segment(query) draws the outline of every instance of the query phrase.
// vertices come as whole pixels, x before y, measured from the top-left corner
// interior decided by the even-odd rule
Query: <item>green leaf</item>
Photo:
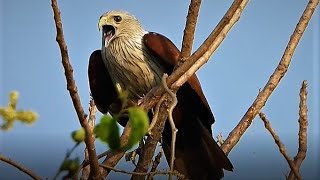
[[[126,149],[129,149],[137,143],[144,137],[147,132],[149,125],[149,118],[146,112],[142,108],[138,107],[132,107],[128,109],[129,122],[131,126],[131,132],[127,143],[125,146]]]
[[[65,171],[76,172],[80,166],[80,162],[79,158],[74,158],[76,159],[65,159],[63,163],[62,163],[60,167],[60,171]]]
[[[120,146],[120,139],[119,128],[117,124],[117,121],[110,116],[108,115],[104,115],[101,119],[99,124],[95,127],[94,132],[99,139],[103,142],[107,143],[111,149],[118,149]]]
[[[85,138],[85,132],[84,128],[79,128],[81,129],[72,132],[71,136],[73,140],[77,143],[83,142]]]

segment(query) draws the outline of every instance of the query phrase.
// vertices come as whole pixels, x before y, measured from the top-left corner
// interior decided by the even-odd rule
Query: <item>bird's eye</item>
[[[122,19],[121,16],[114,16],[114,21],[118,23],[121,22]]]

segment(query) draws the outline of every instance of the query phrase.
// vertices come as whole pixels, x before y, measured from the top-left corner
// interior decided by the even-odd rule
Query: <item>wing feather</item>
[[[145,33],[143,41],[145,45],[149,50],[151,52],[162,61],[161,64],[165,64],[166,69],[170,69],[170,74],[173,70],[174,66],[178,63],[180,52],[178,49],[169,39],[162,35],[157,33],[151,32],[150,32],[146,34]],[[212,114],[211,110],[202,90],[200,83],[196,75],[192,75],[189,79],[186,84],[186,86],[189,86],[194,90],[190,92],[189,96],[194,93],[197,95],[196,99],[200,99],[201,103],[206,110],[204,113],[207,115],[208,123],[203,122],[207,127],[210,123],[210,127],[213,122],[214,122],[214,118]],[[189,91],[191,90],[186,90]]]
[[[121,104],[119,101],[117,93],[112,81],[111,77],[106,68],[102,59],[101,52],[101,50],[95,50],[91,55],[89,60],[88,71],[88,75],[91,94],[91,95],[95,102],[96,106],[100,112],[104,113],[105,114],[109,112],[117,112],[121,106]]]

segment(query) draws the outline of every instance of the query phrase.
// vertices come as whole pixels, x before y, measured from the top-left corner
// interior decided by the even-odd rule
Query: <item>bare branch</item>
[[[160,150],[154,159],[153,163],[152,161],[152,166],[150,172],[155,172],[157,168],[160,163],[161,158],[163,153],[162,148]],[[149,175],[148,175],[147,179],[150,180],[148,179],[153,179],[153,177]]]
[[[305,79],[302,84],[302,86],[300,90],[300,94],[299,113],[299,146],[297,154],[294,158],[294,163],[297,169],[299,169],[302,163],[306,156],[307,148],[307,132],[308,122],[307,111],[308,113],[307,104],[307,82]],[[294,179],[294,175],[292,171],[291,170],[287,179],[289,180],[293,180]]]
[[[71,64],[70,64],[67,46],[64,38],[61,18],[60,15],[60,11],[56,0],[51,0],[52,4],[51,5],[53,10],[54,16],[54,20],[56,27],[57,34],[56,39],[59,45],[61,53],[62,63],[65,71],[65,75],[67,82],[67,87],[79,120],[80,124],[85,130],[86,134],[85,141],[88,152],[90,163],[91,170],[90,173],[90,178],[95,179],[101,179],[100,167],[98,161],[95,150],[93,132],[92,127],[88,124],[85,113],[82,107],[76,84],[74,80],[73,73],[73,69]]]
[[[26,174],[32,178],[33,179],[37,180],[41,180],[41,177],[40,177],[31,171],[20,164],[14,161],[9,158],[5,157],[4,155],[0,154],[0,161],[2,161],[13,166],[22,172]]]
[[[76,112],[80,121],[80,123],[82,123],[86,120],[86,116],[81,104],[79,95],[78,94],[77,86],[76,86],[73,75],[73,69],[71,64],[70,64],[67,46],[64,39],[62,24],[60,14],[60,10],[58,9],[58,5],[56,0],[52,0],[52,7],[54,14],[54,21],[55,19],[57,33],[56,40],[58,43],[60,48],[62,60],[62,63],[65,70],[65,75],[67,82],[67,88],[69,92],[72,99],[72,101],[75,107]]]
[[[89,117],[88,121],[89,121],[91,127],[94,127],[96,123],[96,113],[97,111],[94,100],[92,98],[90,99],[89,108]]]
[[[175,81],[171,87],[173,89],[175,89],[183,85],[195,72],[207,62],[213,53],[219,46],[222,42],[226,36],[226,35],[237,21],[239,20],[240,16],[248,1],[244,0],[245,1],[239,1],[239,4],[236,3],[236,0],[234,3],[226,14],[225,16],[215,29],[213,31],[208,38],[204,43],[208,40],[212,41],[213,42],[206,47],[206,51],[199,57],[198,56],[202,46],[191,56],[189,60],[185,63],[186,65],[192,62],[192,66],[185,70],[185,73]],[[232,13],[235,8],[234,14],[231,15],[233,16],[229,16],[228,13],[231,10]],[[221,22],[221,26],[219,26]],[[221,27],[221,29],[217,29],[220,28]],[[183,65],[182,64],[181,69]],[[169,77],[168,80],[169,82]]]
[[[202,65],[207,62],[209,58],[213,52],[218,46],[222,41],[228,32],[235,23],[236,21],[230,23],[230,19],[237,20],[240,16],[240,15],[248,1],[249,0],[235,0],[234,2],[226,13],[223,18],[209,36],[193,55],[187,59],[185,63],[182,64],[168,77],[167,82],[169,89],[175,89],[182,85],[183,83],[187,81],[188,77],[192,74]],[[160,85],[151,90],[142,100],[141,102],[143,102],[140,106],[145,109],[150,109],[153,105],[157,103],[160,97],[164,92],[164,88]],[[185,75],[185,73],[190,67],[194,65],[197,60],[203,56],[202,62],[197,64],[196,66]],[[211,53],[205,53],[210,49]],[[178,83],[175,83],[178,79],[180,79]],[[216,41],[215,45],[212,44]]]
[[[158,119],[156,123],[152,129],[151,130],[151,135],[147,137],[144,148],[143,148],[136,167],[134,171],[135,172],[147,172],[149,169],[151,162],[153,156],[157,145],[161,138],[165,123],[168,116],[167,110],[168,108],[168,101],[166,100],[165,101],[164,100],[160,106],[160,107],[158,115]],[[134,180],[140,180],[144,179],[144,176],[137,176],[133,175],[131,179]],[[166,99],[168,98],[166,96],[165,99]],[[167,94],[163,95],[167,96]]]
[[[105,164],[100,164],[100,166],[108,170],[109,171],[113,170],[112,171],[121,173],[133,175],[144,176],[151,174],[149,173],[133,172],[131,172],[124,170],[117,169],[111,166],[103,165]]]
[[[89,105],[89,123],[92,128],[95,126],[96,116],[95,118],[96,113],[96,109],[95,104],[93,99],[91,97]],[[90,166],[83,166],[84,163],[82,163],[82,164],[79,168],[79,172],[82,168],[81,180],[82,179],[84,180],[89,178],[90,174]],[[86,147],[84,151],[85,155],[85,159],[84,162],[90,162],[89,157],[88,150]],[[78,179],[78,173],[75,173],[75,179]]]
[[[201,3],[201,0],[191,0],[189,7],[186,23],[183,37],[181,53],[179,58],[181,63],[185,61],[191,54],[193,43],[196,25],[197,23],[197,19]]]
[[[208,61],[210,57],[224,39],[229,31],[233,26],[239,19],[242,12],[244,8],[248,2],[248,0],[235,0],[234,2],[219,23],[203,43],[192,55],[187,61],[187,62],[181,65],[180,68],[173,72],[171,76],[168,77],[168,83],[170,88],[175,89],[179,87],[188,80],[190,76],[191,76],[202,66]],[[174,85],[170,86],[172,82]]]
[[[90,168],[89,163],[86,163],[90,161],[89,160],[88,151],[86,147],[84,151],[85,154],[84,159],[85,159],[81,165],[80,166],[77,173],[75,175],[74,179],[78,179],[78,176],[81,171],[81,175],[80,180],[85,180],[89,179],[90,173]]]
[[[114,150],[109,150],[102,153],[97,156],[98,159],[102,158],[106,156],[106,157],[102,163],[104,165],[110,167],[115,167],[124,155],[126,151],[127,150],[120,148],[122,149]],[[131,128],[128,122],[127,125],[124,129],[120,138],[120,142],[122,145],[127,143],[130,134]],[[81,179],[89,179],[84,177],[88,177],[87,172],[88,174],[87,170],[84,170],[87,168],[89,164],[87,160],[86,160],[82,162],[82,163],[77,174],[79,173],[81,169],[83,169]],[[106,169],[102,172],[102,176],[105,177],[109,176],[110,170]]]
[[[263,120],[265,127],[270,133],[274,139],[279,149],[279,150],[283,156],[284,156],[288,163],[291,169],[295,175],[298,180],[300,180],[302,179],[301,175],[300,175],[298,170],[294,164],[293,160],[292,160],[288,154],[288,153],[284,145],[281,141],[279,137],[276,133],[274,129],[271,127],[270,123],[266,117],[264,113],[260,112],[259,115],[262,120]]]
[[[164,101],[165,99],[166,101],[166,97],[164,94],[160,99],[158,103],[157,103],[154,111],[152,121],[151,119],[151,124],[149,125],[148,132],[151,137],[152,135],[151,131],[154,126],[156,125],[158,118],[160,107]]]
[[[106,158],[104,160],[102,164],[106,166],[113,167],[117,164],[124,155],[126,151],[125,149],[121,148],[120,149],[110,152]],[[126,127],[125,127],[123,132],[120,138],[120,142],[122,146],[123,145],[126,144],[129,138],[130,132],[131,132],[131,128],[130,123],[127,123]],[[108,169],[106,172],[105,170],[103,176],[106,177],[110,172]]]
[[[170,173],[169,171],[161,171],[147,172],[143,173],[145,172],[131,172],[123,170],[117,169],[113,167],[102,164],[99,165],[104,168],[110,170],[108,171],[113,170],[111,171],[127,174],[141,176],[146,176],[151,175],[149,176],[160,175],[166,175]],[[172,174],[178,177],[182,177],[184,176],[179,173],[175,171]]]
[[[292,35],[284,53],[277,67],[265,86],[259,93],[257,97],[247,111],[238,124],[232,131],[229,135],[225,142],[221,147],[227,155],[236,144],[237,144],[241,137],[250,125],[255,117],[265,105],[267,101],[271,94],[277,86],[286,73],[291,61],[292,57],[297,46],[310,20],[313,13],[319,2],[319,0],[310,0],[297,25]]]

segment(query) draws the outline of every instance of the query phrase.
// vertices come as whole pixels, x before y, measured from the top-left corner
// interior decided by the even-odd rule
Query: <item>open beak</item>
[[[115,28],[111,25],[110,24],[108,21],[108,17],[101,17],[98,24],[99,31],[102,30],[102,36],[104,44],[104,46],[107,46],[113,37],[114,37],[115,33]]]
[[[114,37],[115,33],[115,28],[113,26],[109,25],[106,25],[102,27],[103,38],[105,41],[105,42],[109,43],[112,38]]]

